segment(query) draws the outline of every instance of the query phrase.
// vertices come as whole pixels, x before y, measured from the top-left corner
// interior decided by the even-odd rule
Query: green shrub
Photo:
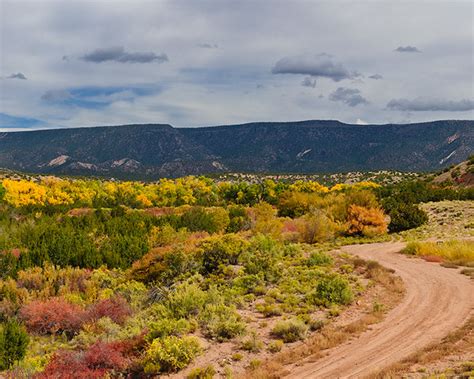
[[[258,304],[256,307],[257,310],[262,313],[265,317],[269,317],[278,316],[282,315],[282,311],[280,307],[278,305],[274,304]]]
[[[205,330],[206,335],[210,338],[214,338],[219,341],[223,341],[231,339],[242,334],[245,330],[245,323],[241,319],[240,315],[236,312],[235,308],[221,304],[208,304],[205,308],[201,315],[201,320]]]
[[[307,261],[307,265],[310,266],[324,266],[331,265],[333,261],[331,256],[322,252],[312,252],[310,256]]]
[[[196,368],[191,371],[186,377],[188,379],[211,379],[216,375],[216,371],[212,365],[208,365],[208,366],[201,368]]]
[[[194,337],[183,337],[169,336],[162,339],[155,339],[148,348],[145,353],[144,366],[145,373],[150,374],[155,374],[161,372],[171,372],[180,370],[187,366],[202,350],[199,343],[198,339]]]
[[[175,290],[167,297],[166,305],[176,319],[193,317],[198,315],[208,300],[208,294],[200,288],[198,284],[185,282],[176,286]]]
[[[25,354],[29,339],[28,335],[24,327],[15,320],[11,319],[0,326],[0,371],[8,369],[16,362],[21,360]]]
[[[397,203],[394,207],[389,209],[388,213],[390,217],[389,232],[399,232],[405,230],[416,228],[422,225],[428,221],[428,216],[425,211],[421,209],[416,205],[411,204]]]
[[[348,281],[339,275],[333,275],[335,276],[326,277],[320,280],[317,285],[315,291],[308,295],[307,300],[312,304],[329,306],[331,304],[349,304],[353,299],[353,293]]]
[[[171,335],[176,336],[180,336],[189,332],[192,331],[193,327],[189,321],[185,319],[178,319],[180,320],[172,319],[165,319],[167,318],[150,323],[148,326],[149,332],[146,338],[151,341],[153,339],[166,337]]]
[[[291,319],[293,320],[282,321],[278,322],[274,327],[271,332],[272,335],[283,340],[285,343],[294,342],[299,340],[303,340],[307,335],[308,329],[307,325],[302,321],[298,319]]]
[[[204,274],[209,274],[214,272],[222,265],[236,265],[238,262],[238,258],[245,248],[247,244],[242,238],[234,234],[226,234],[228,235],[210,237],[202,241],[199,245],[202,257],[202,265]]]

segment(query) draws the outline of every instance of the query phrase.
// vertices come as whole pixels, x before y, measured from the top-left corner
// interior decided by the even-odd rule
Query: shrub
[[[22,325],[15,320],[12,319],[0,325],[0,371],[8,369],[16,362],[21,360],[25,355],[29,340],[28,334]]]
[[[389,232],[398,232],[410,229],[416,228],[424,224],[428,221],[428,217],[427,213],[414,204],[396,203],[396,205],[389,209],[388,213],[390,217]]]
[[[274,304],[258,304],[256,307],[258,311],[262,313],[265,317],[269,317],[278,316],[282,315],[282,311],[280,307],[278,305]]]
[[[80,329],[86,314],[84,310],[79,306],[68,302],[61,298],[52,298],[45,301],[36,300],[22,307],[20,311],[20,318],[24,321],[27,328],[31,331],[38,334],[59,334],[63,332],[70,336],[76,334]]]
[[[251,352],[259,352],[263,347],[263,342],[259,339],[257,334],[253,331],[248,338],[244,339],[241,344],[241,349],[244,350]]]
[[[55,379],[60,378],[73,379],[91,379],[108,377],[108,373],[112,371],[119,371],[125,369],[129,362],[124,356],[123,350],[125,345],[121,343],[107,343],[98,341],[85,351],[79,351],[61,350],[57,352],[46,366],[44,371],[36,375],[35,378],[44,379]]]
[[[144,362],[144,367],[145,373],[154,374],[161,372],[171,372],[180,370],[187,366],[201,351],[200,343],[196,337],[183,337],[169,336],[162,339],[155,339],[146,351]]]
[[[195,283],[184,282],[176,286],[169,296],[168,296],[165,304],[172,314],[175,319],[194,317],[198,315],[208,300],[208,294],[204,291]]]
[[[176,336],[180,336],[189,332],[193,329],[192,325],[188,320],[184,319],[178,319],[180,320],[163,318],[158,320],[159,321],[151,322],[148,326],[149,332],[147,336],[147,340],[152,340],[156,338],[161,338],[172,335]]]
[[[187,376],[186,379],[211,379],[215,376],[216,372],[216,371],[212,365],[208,365],[208,366],[201,368],[196,368],[191,371]]]
[[[245,329],[245,323],[241,321],[241,317],[240,316],[233,307],[226,306],[222,304],[208,304],[201,315],[201,319],[204,326],[205,332],[208,337],[217,339],[219,341],[223,341],[231,339],[243,333]]]
[[[307,261],[307,265],[311,267],[312,266],[324,266],[331,265],[333,261],[331,256],[322,252],[317,252],[318,251],[311,253],[311,254]]]
[[[367,208],[356,205],[350,205],[348,211],[348,233],[353,234],[362,235],[370,237],[387,232],[387,223],[385,219],[385,216],[381,210],[377,208]]]
[[[347,280],[338,275],[336,275],[331,277],[327,277],[320,280],[317,285],[315,291],[308,296],[309,301],[314,304],[322,304],[327,306],[333,303],[340,304],[348,304],[352,301],[353,297],[353,293],[351,288]]]
[[[296,226],[300,236],[300,241],[310,244],[327,241],[333,238],[337,229],[336,225],[322,210],[314,210],[294,221],[297,222]]]
[[[109,343],[99,341],[94,344],[88,348],[84,355],[84,360],[86,365],[91,369],[101,369],[120,370],[124,369],[127,365],[127,361],[124,357],[119,344]]]
[[[113,321],[118,324],[123,324],[127,318],[131,315],[132,312],[128,304],[124,298],[120,296],[114,296],[114,297],[102,300],[97,303],[93,304],[88,310],[87,315],[87,319],[94,321],[99,319],[103,317],[108,317]]]
[[[239,256],[248,244],[240,237],[234,234],[226,234],[228,235],[211,237],[203,240],[198,246],[201,251],[202,259],[202,265],[204,274],[209,274],[214,272],[222,265],[237,265]]]
[[[268,348],[267,348],[269,352],[274,353],[280,352],[284,345],[284,342],[281,340],[276,340],[269,343]]]
[[[298,319],[291,319],[293,320],[282,321],[278,322],[271,331],[272,335],[283,340],[285,343],[294,342],[299,340],[303,340],[307,335],[308,329],[307,325],[302,321]]]

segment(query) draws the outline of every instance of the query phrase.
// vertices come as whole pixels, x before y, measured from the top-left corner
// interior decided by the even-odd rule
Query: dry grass
[[[451,333],[440,342],[434,343],[404,359],[403,360],[369,376],[368,379],[381,379],[398,377],[402,377],[404,373],[409,373],[411,368],[417,365],[421,365],[425,366],[435,362],[447,356],[462,352],[474,346],[474,317],[471,317],[462,327]]]
[[[455,265],[471,266],[474,265],[474,241],[470,240],[449,240],[451,241],[437,242],[409,242],[403,252],[406,254],[420,256],[431,262],[437,262],[437,259],[449,262]]]
[[[351,338],[356,337],[368,329],[370,325],[380,322],[384,317],[385,313],[394,307],[402,299],[404,291],[404,286],[402,280],[394,275],[391,271],[384,268],[376,262],[365,262],[366,268],[366,276],[383,287],[383,292],[384,305],[383,309],[369,308],[359,319],[341,327],[328,324],[299,345],[293,348],[285,350],[262,363],[259,369],[248,371],[239,378],[245,379],[273,379],[280,378],[290,373],[288,366],[305,359],[309,361],[314,361],[320,358],[323,354],[325,350],[335,347],[347,341]]]

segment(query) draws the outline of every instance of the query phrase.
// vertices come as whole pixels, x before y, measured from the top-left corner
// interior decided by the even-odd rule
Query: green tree
[[[28,334],[23,326],[15,320],[12,319],[2,324],[0,334],[0,370],[6,370],[13,366],[15,362],[19,361],[24,357],[29,340]]]

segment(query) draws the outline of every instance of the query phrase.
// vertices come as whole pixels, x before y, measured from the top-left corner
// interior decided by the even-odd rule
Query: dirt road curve
[[[396,253],[404,246],[400,243],[382,243],[378,244],[352,246],[344,248],[345,251],[358,255],[363,258],[375,260],[388,268],[393,268],[404,281],[407,292],[401,303],[387,314],[386,318],[356,339],[328,351],[328,355],[315,362],[306,363],[293,369],[289,378],[360,378],[398,361],[425,346],[440,339],[465,322],[474,308],[474,285],[468,277],[460,274],[456,270],[444,268],[434,263],[429,263],[419,259],[411,259]]]

